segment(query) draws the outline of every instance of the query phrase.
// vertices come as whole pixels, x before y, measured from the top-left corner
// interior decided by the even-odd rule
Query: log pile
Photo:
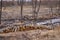
[[[24,31],[35,30],[39,29],[42,30],[47,29],[45,30],[50,30],[52,29],[47,26],[43,26],[45,25],[41,26],[25,26],[13,27],[8,27],[2,30],[0,29],[1,30],[0,33],[8,33],[13,32]]]

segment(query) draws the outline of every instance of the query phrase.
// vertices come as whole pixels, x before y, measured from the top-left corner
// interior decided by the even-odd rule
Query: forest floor
[[[39,29],[34,30],[20,31],[15,32],[5,33],[0,34],[0,40],[60,40],[60,25],[58,26],[57,26],[53,29],[50,30],[46,29],[41,30]],[[11,19],[12,18],[13,19],[20,18],[20,7],[18,6],[16,7],[8,7],[4,8],[3,6],[2,13],[2,19]],[[60,14],[56,12],[56,9],[54,7],[55,11],[54,9],[53,12],[54,10],[53,15],[48,12],[49,10],[49,8],[41,7],[39,12],[38,19],[40,18],[45,19],[49,19],[55,17],[53,18],[58,17],[56,18],[60,17]],[[23,16],[27,15],[31,16],[32,14],[32,10],[31,6],[27,6],[29,7],[24,7],[23,14]],[[53,26],[52,25],[52,27],[53,27]]]
[[[31,30],[27,31],[29,30],[25,31],[18,32],[6,33],[0,34],[0,40],[60,40],[60,26],[55,27],[53,30],[42,29],[44,30],[36,29],[38,30]]]
[[[20,6],[15,6],[17,7],[13,6],[12,7],[8,7],[4,8],[3,6],[2,11],[2,19],[19,19],[21,15],[20,14],[21,10]],[[50,8],[43,6],[42,7],[41,5],[40,10],[38,14],[38,19],[45,19],[56,18],[60,17],[60,14],[56,12],[58,12],[58,11],[56,7],[53,8],[53,14],[50,9]],[[24,6],[23,9],[23,16],[32,16],[33,14],[33,10],[31,6]]]

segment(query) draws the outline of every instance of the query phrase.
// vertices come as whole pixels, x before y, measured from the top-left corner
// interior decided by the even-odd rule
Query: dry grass
[[[52,30],[50,29],[45,26],[36,27],[34,26],[34,27],[28,26],[27,28],[25,25],[24,27],[19,27],[18,30],[16,30],[16,32],[14,30],[12,30],[14,28],[6,29],[6,30],[3,30],[3,33],[0,33],[0,40],[60,40],[60,26],[58,26]],[[8,7],[5,10],[3,10],[3,12],[7,12],[7,17],[6,14],[3,16],[7,18],[12,18],[13,17],[13,18],[16,18],[20,14],[20,9],[19,9],[20,7],[17,7],[17,8],[15,7],[15,8]],[[43,15],[41,15],[41,18],[46,19],[46,18],[51,18],[52,16],[51,14],[48,14],[48,16],[47,15],[43,16]],[[30,8],[26,8],[26,11],[29,10],[30,11],[31,9]],[[55,16],[60,16],[60,15],[57,14],[54,14],[54,18]],[[28,13],[26,12],[26,14],[25,14],[25,12],[24,13],[25,15]],[[8,17],[8,16],[10,16]],[[16,9],[15,8],[16,8]],[[29,10],[30,9],[30,10]],[[25,11],[25,10],[24,10]],[[28,12],[29,13],[29,12]],[[13,14],[12,13],[13,13]],[[18,15],[17,14],[18,14]]]
[[[7,38],[8,38],[8,40],[13,40],[14,39],[14,40],[60,40],[60,27],[56,27],[54,30],[40,30],[40,29],[37,29],[37,30],[21,31],[21,32],[12,32],[12,33],[7,33],[6,34],[4,33],[4,34],[0,34],[0,38],[4,40],[4,39],[7,40]],[[3,38],[1,38],[3,36]],[[5,37],[5,38],[4,38]],[[9,38],[8,37],[9,37]]]
[[[3,11],[2,16],[2,18],[5,19],[12,19],[15,18],[13,19],[20,18],[20,13],[21,9],[20,11],[21,8],[18,6],[14,7],[6,7],[6,9],[3,8],[2,13]],[[54,7],[54,9],[55,13],[54,11],[53,15],[47,12],[50,10],[46,7],[41,6],[38,16],[38,19],[48,19],[56,17],[59,17],[60,15],[60,14],[56,13],[55,14],[56,11]],[[25,6],[24,5],[23,16],[27,15],[32,16],[32,7],[30,6]]]

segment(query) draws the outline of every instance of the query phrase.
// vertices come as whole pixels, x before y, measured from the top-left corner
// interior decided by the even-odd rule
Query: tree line
[[[22,9],[23,4],[29,5],[29,4],[32,5],[32,2],[28,2],[24,1],[23,2],[22,4],[22,1],[17,1],[13,0],[8,2],[7,1],[3,1],[1,0],[0,3],[0,23],[1,25],[1,20],[2,8],[4,6],[12,6],[17,5],[15,6],[20,5],[21,5],[21,16],[22,14],[22,10],[23,8]],[[58,6],[58,11],[60,14],[60,0],[58,1],[42,1],[40,5],[46,5],[50,7],[51,13],[52,11],[52,6]],[[39,3],[39,2],[38,1],[38,3]],[[37,3],[37,5],[38,5],[38,4]]]
[[[21,1],[18,0],[18,1],[13,0],[8,2],[6,1],[2,1],[3,5],[2,3],[2,6],[12,6],[17,5],[21,5]],[[32,5],[32,2],[31,2],[27,1],[29,2],[23,1],[24,5]],[[48,5],[48,1],[43,1],[42,0],[41,5]],[[50,3],[50,4],[55,5],[57,4],[57,6],[59,1],[53,1],[51,2]],[[0,2],[1,4],[1,0]],[[0,4],[0,6],[1,6],[1,5]]]

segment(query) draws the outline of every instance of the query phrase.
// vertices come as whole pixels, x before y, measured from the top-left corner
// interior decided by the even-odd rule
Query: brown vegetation
[[[26,31],[14,32],[4,34],[6,33],[3,34],[0,34],[0,39],[7,40],[7,39],[10,40],[14,40],[12,39],[17,40],[60,40],[60,26],[58,26],[53,30],[39,30],[41,29],[33,30]],[[1,37],[2,37],[2,38],[1,39]]]
[[[1,31],[3,32],[0,32],[1,33],[6,33],[15,32],[16,30],[16,32],[20,31],[18,32],[24,31],[35,30],[39,29],[40,30],[46,30],[44,29],[49,30],[50,30],[52,29],[47,27],[43,25],[41,26],[26,26],[18,27],[17,29],[17,26],[14,30],[14,27],[9,28],[4,30]]]

